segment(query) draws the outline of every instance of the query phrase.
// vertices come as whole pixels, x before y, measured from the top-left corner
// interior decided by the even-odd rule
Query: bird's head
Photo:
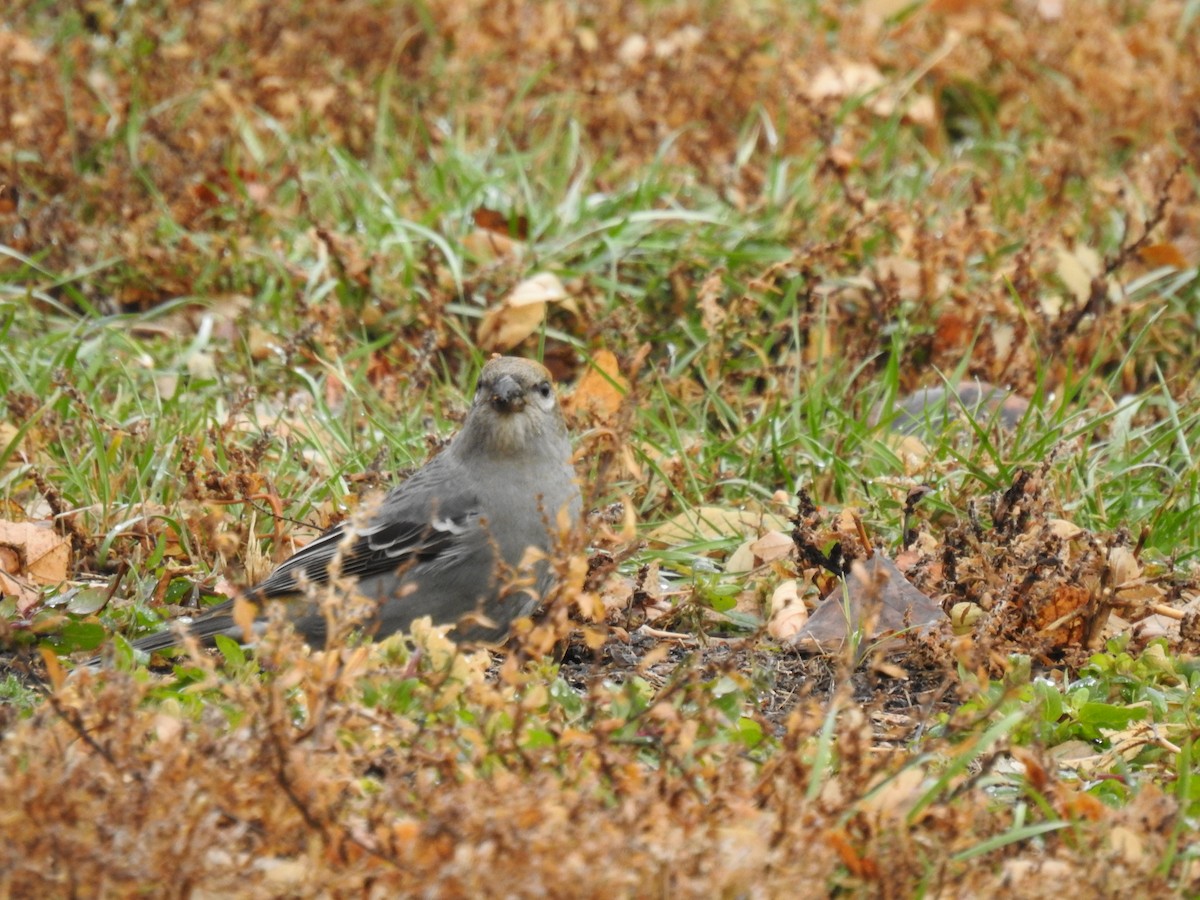
[[[514,357],[495,357],[487,363],[480,374],[472,406],[460,436],[464,452],[484,452],[490,456],[529,455],[562,456],[564,448],[569,455],[565,425],[551,376],[545,367],[533,361]]]

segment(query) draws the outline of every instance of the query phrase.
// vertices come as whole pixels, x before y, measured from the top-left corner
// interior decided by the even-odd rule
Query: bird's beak
[[[490,403],[495,410],[502,413],[517,413],[524,409],[526,402],[524,389],[518,381],[512,377],[505,375],[496,381],[491,390]]]

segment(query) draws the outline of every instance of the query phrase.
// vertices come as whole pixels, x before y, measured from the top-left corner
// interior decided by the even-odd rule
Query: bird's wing
[[[388,574],[414,565],[451,565],[474,547],[471,537],[479,533],[480,504],[475,490],[438,458],[387,494],[366,522],[345,521],[321,535],[284,562],[265,579],[247,593],[252,596],[271,596],[296,592],[301,573],[309,582],[321,584],[329,580],[331,564],[340,553],[340,575],[362,579]]]

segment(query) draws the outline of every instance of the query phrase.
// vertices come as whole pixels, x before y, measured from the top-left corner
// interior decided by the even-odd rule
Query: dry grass
[[[17,1],[0,26],[0,320],[8,418],[0,424],[0,518],[49,518],[73,540],[73,575],[102,574],[128,625],[147,598],[175,603],[182,576],[240,570],[288,525],[261,537],[225,505],[263,493],[292,497],[310,525],[343,513],[346,456],[392,429],[418,458],[455,415],[456,390],[477,354],[474,320],[533,270],[559,270],[572,296],[515,352],[543,355],[562,381],[578,382],[586,355],[612,349],[630,395],[608,413],[576,412],[587,480],[645,524],[706,504],[775,511],[775,491],[805,485],[819,505],[864,511],[795,523],[798,552],[863,554],[861,521],[892,523],[913,483],[942,486],[905,564],[911,581],[941,603],[978,606],[982,624],[959,638],[870,653],[857,673],[840,657],[805,663],[746,626],[711,637],[724,587],[697,566],[668,619],[687,639],[647,639],[639,618],[664,605],[655,566],[682,565],[675,545],[639,557],[616,515],[596,526],[592,546],[638,563],[606,635],[574,633],[562,668],[505,657],[455,658],[432,636],[415,656],[397,645],[313,654],[284,635],[255,658],[194,659],[167,676],[111,670],[62,676],[51,653],[46,697],[0,708],[0,892],[14,896],[528,896],[1061,895],[1200,891],[1192,847],[1195,614],[1171,633],[1168,659],[1143,635],[1105,649],[1085,699],[1066,686],[1104,643],[1109,616],[1180,610],[1194,595],[1196,398],[1200,37],[1194,2],[660,3],[154,2],[113,6]],[[949,443],[912,457],[865,426],[875,401],[945,375],[974,375],[1053,402],[1015,440],[982,430],[970,454]],[[830,576],[794,557],[735,586],[736,612],[754,612],[780,576],[827,585]],[[3,638],[26,647],[51,625],[4,607]],[[1121,754],[1076,771],[1058,757],[1066,738]],[[535,659],[570,627],[559,608],[523,647]],[[588,608],[610,588],[574,570],[575,607]],[[382,449],[357,465],[373,485],[391,462]],[[1170,719],[1116,724],[1125,705]]]

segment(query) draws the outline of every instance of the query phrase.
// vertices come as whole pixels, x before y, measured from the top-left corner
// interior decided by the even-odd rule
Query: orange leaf
[[[24,612],[39,600],[37,585],[58,584],[66,580],[70,563],[71,548],[69,541],[54,532],[48,523],[0,521],[0,575],[6,576],[0,580],[0,593],[17,594],[19,608]]]
[[[523,281],[499,304],[486,312],[479,328],[478,341],[480,348],[486,351],[508,351],[535,332],[544,318],[547,304],[567,300],[566,290],[557,276],[549,273],[541,273]]]
[[[1187,260],[1175,244],[1169,242],[1149,245],[1139,250],[1139,256],[1144,263],[1154,266],[1164,266],[1179,269],[1185,269],[1189,268]]]
[[[573,412],[590,416],[599,421],[607,421],[616,413],[629,389],[628,381],[621,375],[617,359],[611,351],[601,349],[593,357],[591,366],[581,379],[565,405]]]
[[[56,691],[60,690],[66,679],[66,673],[57,655],[51,648],[43,646],[39,648],[39,652],[46,667],[47,676],[51,684]]]
[[[529,231],[529,225],[528,218],[523,215],[509,216],[499,211],[484,207],[479,207],[473,213],[473,220],[475,225],[480,228],[523,241],[527,239]]]

